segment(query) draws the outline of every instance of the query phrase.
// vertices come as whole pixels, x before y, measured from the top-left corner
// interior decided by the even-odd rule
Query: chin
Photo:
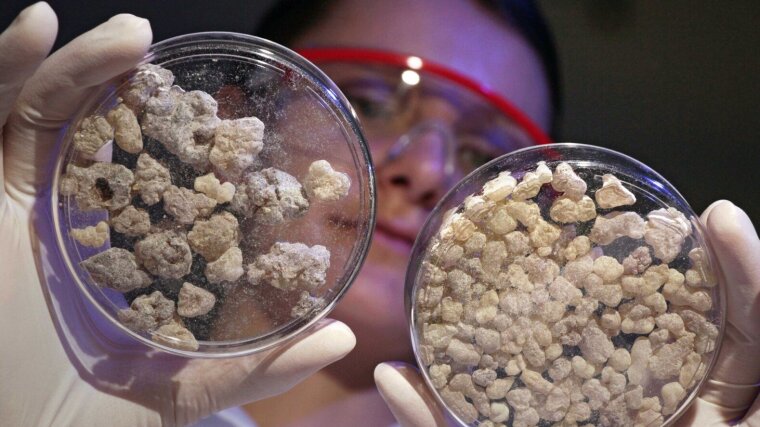
[[[330,316],[347,324],[353,331],[357,338],[356,348],[341,362],[337,363],[335,371],[347,376],[354,375],[362,377],[360,382],[365,382],[367,378],[371,381],[374,368],[379,363],[392,360],[413,361],[413,356],[404,301],[404,282],[411,246],[409,242],[399,242],[380,233],[376,234],[364,265],[356,280]]]

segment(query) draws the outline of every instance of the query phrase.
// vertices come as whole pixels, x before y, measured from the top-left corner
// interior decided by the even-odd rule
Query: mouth
[[[402,228],[396,227],[381,220],[376,223],[374,234],[375,240],[382,243],[385,246],[407,254],[411,251],[413,245],[416,238],[416,233]],[[328,215],[327,219],[332,226],[342,230],[355,230],[359,225],[355,219],[336,213]]]
[[[386,245],[398,250],[408,253],[411,251],[415,238],[406,233],[401,232],[382,222],[377,222],[375,229],[375,235],[378,240]]]
[[[339,214],[332,214],[327,217],[329,223],[339,229],[352,230],[358,228],[358,221]]]

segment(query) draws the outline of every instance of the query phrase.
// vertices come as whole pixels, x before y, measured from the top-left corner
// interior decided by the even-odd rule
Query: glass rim
[[[128,328],[105,306],[107,301],[113,304],[102,292],[94,294],[93,287],[98,287],[81,278],[77,266],[68,251],[66,240],[63,235],[64,219],[69,216],[59,209],[60,196],[58,190],[61,176],[69,158],[68,152],[72,139],[65,137],[73,128],[68,129],[62,137],[64,142],[60,147],[51,182],[49,199],[58,250],[68,274],[91,306],[120,330],[146,346],[179,356],[193,358],[225,358],[243,356],[265,351],[294,339],[326,317],[343,297],[358,275],[369,251],[376,220],[376,187],[374,167],[368,145],[355,112],[346,98],[332,80],[307,59],[286,47],[262,38],[246,34],[230,32],[196,32],[173,37],[153,44],[137,66],[155,61],[164,55],[168,56],[184,49],[195,49],[197,53],[207,55],[209,49],[242,46],[249,55],[255,53],[263,58],[287,65],[297,70],[316,84],[325,86],[320,98],[339,110],[347,123],[347,132],[355,135],[358,143],[353,149],[355,158],[359,158],[364,164],[357,168],[360,176],[366,174],[366,202],[362,203],[367,212],[366,231],[354,244],[353,254],[356,265],[347,267],[343,273],[346,280],[327,304],[308,319],[300,319],[258,336],[216,341],[198,340],[202,347],[198,350],[185,350],[154,341]],[[96,108],[112,95],[112,90],[94,92],[83,105],[90,109]],[[70,118],[75,124],[82,116],[84,108]]]
[[[650,175],[653,180],[652,185],[670,193],[671,197],[686,207],[696,220],[690,222],[704,237],[706,233],[697,215],[687,201],[675,187],[659,173],[644,163],[624,153],[604,147],[588,144],[569,142],[560,142],[545,146],[535,146],[523,148],[503,155],[478,168],[461,180],[442,197],[428,216],[416,238],[410,254],[404,279],[404,302],[409,336],[414,354],[414,361],[419,366],[423,380],[436,401],[445,410],[446,416],[455,420],[461,425],[468,425],[445,402],[434,385],[422,359],[420,348],[420,336],[416,319],[416,293],[419,288],[418,273],[422,263],[422,256],[426,251],[436,232],[429,233],[432,226],[440,226],[436,219],[446,213],[447,201],[457,196],[460,190],[471,184],[489,169],[502,162],[507,157],[514,157],[544,151],[548,161],[558,160],[563,153],[586,150],[595,151],[602,155],[627,163],[634,168],[639,168]],[[697,381],[683,398],[676,411],[665,417],[663,426],[672,426],[686,413],[702,391],[719,359],[726,332],[727,316],[727,302],[725,284],[719,279],[715,289],[719,298],[718,310],[718,332],[709,362],[706,365],[704,376]],[[713,247],[706,238],[704,242],[710,264],[719,268]]]

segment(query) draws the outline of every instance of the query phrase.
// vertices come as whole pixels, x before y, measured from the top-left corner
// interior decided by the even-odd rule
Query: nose
[[[445,124],[434,121],[424,121],[416,125],[403,135],[391,146],[382,162],[378,166],[377,170],[379,183],[389,192],[395,193],[396,197],[402,197],[408,203],[431,210],[435,204],[443,195],[451,183],[455,167],[453,160],[455,147],[452,133]]]

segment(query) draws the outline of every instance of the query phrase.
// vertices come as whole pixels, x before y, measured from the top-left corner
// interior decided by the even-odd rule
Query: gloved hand
[[[7,426],[37,426],[48,425],[97,426],[184,425],[221,409],[281,393],[316,371],[348,353],[356,343],[353,333],[342,323],[324,320],[318,327],[281,347],[253,356],[222,360],[184,359],[149,349],[95,318],[98,313],[85,302],[58,257],[49,212],[50,175],[60,131],[93,88],[135,66],[144,57],[153,36],[148,22],[130,15],[119,15],[76,39],[46,59],[57,33],[57,17],[45,2],[28,7],[0,37],[0,124],[2,131],[0,174],[0,397],[0,424]]]
[[[737,420],[742,427],[760,426],[760,313],[760,240],[750,220],[744,211],[727,201],[717,201],[707,208],[700,218],[716,254],[727,296],[727,322],[725,336],[719,356],[711,375],[695,402],[675,425],[681,426],[693,426],[734,425]],[[402,427],[415,427],[445,425],[449,423],[416,368],[407,364],[392,362],[378,365],[375,371],[375,379],[378,389]]]

